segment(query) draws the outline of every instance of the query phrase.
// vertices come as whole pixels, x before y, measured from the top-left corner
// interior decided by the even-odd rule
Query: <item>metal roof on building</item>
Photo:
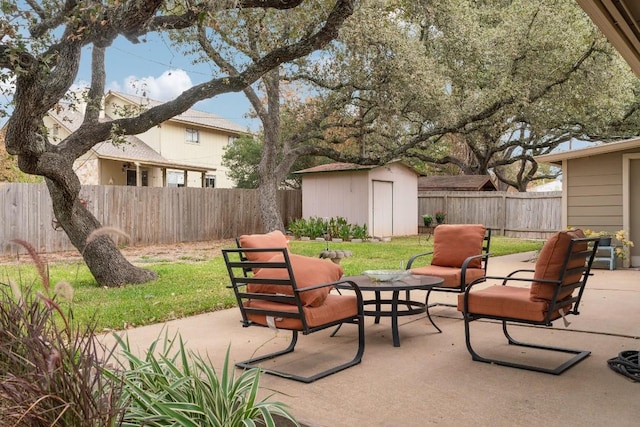
[[[363,165],[351,163],[334,162],[305,169],[293,172],[293,173],[298,174],[321,173],[337,172],[358,171],[362,170],[363,171],[370,170],[396,163],[402,165],[418,174],[420,173],[410,166],[401,161],[397,160],[383,165]]]
[[[496,188],[488,175],[457,175],[455,176],[422,176],[418,178],[418,191],[496,191]]]

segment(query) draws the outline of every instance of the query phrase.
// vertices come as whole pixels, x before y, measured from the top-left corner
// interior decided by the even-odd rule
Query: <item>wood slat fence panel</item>
[[[562,192],[542,192],[520,193],[496,192],[463,192],[418,192],[418,223],[422,224],[421,215],[428,213],[434,215],[437,210],[446,212],[446,223],[481,223],[493,229],[495,233],[511,237],[525,238],[544,239],[562,228]]]
[[[88,208],[104,226],[114,227],[129,235],[133,245],[159,244],[232,238],[245,233],[258,233],[263,231],[259,210],[257,190],[235,189],[132,187],[123,186],[84,186],[81,191],[81,197],[88,201]],[[29,241],[39,252],[54,252],[74,249],[63,230],[54,230],[52,205],[46,184],[0,184],[0,206],[2,217],[0,228],[0,255],[15,252],[16,248],[10,241],[17,238]],[[286,225],[289,218],[300,218],[302,210],[301,190],[280,190],[278,194],[278,206]]]
[[[241,234],[262,232],[257,190],[237,189],[166,188],[113,186],[83,186],[80,196],[88,201],[88,207],[103,225],[117,228],[130,235],[133,245],[160,244],[233,238]],[[479,192],[420,192],[418,196],[418,222],[421,223],[420,214],[442,211],[447,213],[446,223],[481,223],[495,230],[496,234],[524,238],[545,238],[562,227],[562,192],[534,193]],[[51,201],[45,184],[0,184],[0,207],[2,215],[0,226],[0,255],[16,251],[10,240],[18,238],[28,241],[40,252],[53,252],[74,249],[63,231],[54,229]],[[300,190],[283,190],[278,192],[277,201],[285,225],[291,218],[300,218],[302,210],[302,198]]]

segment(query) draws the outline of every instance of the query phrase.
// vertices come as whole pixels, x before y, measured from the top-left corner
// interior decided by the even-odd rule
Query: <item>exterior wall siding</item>
[[[610,153],[602,155],[569,160],[566,167],[567,191],[567,226],[613,231],[623,228],[623,217],[622,213],[623,197],[622,166],[622,153]]]
[[[313,217],[335,217],[340,216],[346,218],[350,223],[362,225],[369,222],[368,192],[368,175],[366,171],[346,172],[330,173],[308,174],[303,177],[303,189],[302,216],[306,218]]]

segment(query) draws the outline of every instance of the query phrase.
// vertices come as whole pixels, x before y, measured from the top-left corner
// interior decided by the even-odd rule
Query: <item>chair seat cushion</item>
[[[466,259],[471,256],[480,255],[482,252],[484,239],[486,232],[486,228],[481,224],[443,224],[437,226],[434,231],[434,252],[431,264],[446,267],[456,267],[460,268]],[[472,260],[467,267],[474,268],[481,268],[481,258]]]
[[[493,285],[487,288],[480,290],[469,292],[469,313],[474,314],[479,314],[488,316],[503,317],[533,321],[543,321],[549,304],[545,301],[532,301],[529,297],[529,288],[510,286]],[[464,293],[458,296],[458,311],[464,311]],[[560,317],[558,313],[554,313],[551,320],[554,320]]]
[[[285,248],[289,249],[289,242],[286,236],[279,230],[275,230],[268,233],[262,234],[243,235],[239,237],[240,248]],[[256,253],[248,252],[246,254],[247,259],[251,261],[267,261],[277,253],[269,252],[260,252]]]
[[[437,276],[444,279],[443,284],[437,287],[461,288],[461,277],[462,269],[460,268],[438,266],[436,265],[430,265],[411,269],[412,274],[421,275]],[[467,268],[466,273],[465,280],[467,284],[476,279],[485,275],[484,269],[480,268]]]
[[[358,301],[356,295],[339,295],[331,294],[326,297],[324,304],[317,307],[303,307],[304,314],[308,327],[315,327],[324,325],[337,320],[351,318],[357,316],[358,312]],[[293,313],[297,313],[297,306],[293,305],[260,300],[250,300],[245,303],[245,307],[257,308],[287,312]],[[276,328],[291,330],[304,330],[300,319],[280,317],[274,318]],[[255,323],[265,326],[269,326],[265,315],[255,314],[248,314],[248,319]]]
[[[303,288],[311,286],[333,282],[339,280],[343,274],[343,270],[341,266],[329,261],[317,258],[294,254],[289,254],[290,261],[297,288]],[[322,305],[330,291],[332,287],[325,287],[299,293],[303,305],[307,306],[316,307]],[[265,284],[248,283],[248,292],[272,294],[278,294],[293,295],[293,288],[289,285]],[[289,279],[288,271],[284,268],[262,268],[252,277],[266,279]],[[282,254],[271,257],[268,261],[277,262],[282,262],[284,258]]]

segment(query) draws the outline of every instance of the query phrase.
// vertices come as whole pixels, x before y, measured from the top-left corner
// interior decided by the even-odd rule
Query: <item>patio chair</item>
[[[268,373],[282,377],[308,383],[340,371],[360,363],[364,352],[364,328],[362,295],[356,284],[350,281],[340,281],[343,273],[341,266],[329,261],[289,253],[288,248],[238,248],[222,250],[234,293],[240,310],[244,327],[258,326],[292,331],[292,335],[290,343],[287,348],[236,363],[238,367],[247,369],[259,367]],[[303,376],[268,367],[261,367],[259,363],[293,352],[296,346],[299,332],[305,335],[346,323],[356,324],[358,328],[358,341],[355,355],[352,360],[331,367],[311,375]],[[330,290],[338,283],[346,283],[354,292],[347,295],[330,294]]]
[[[553,321],[562,318],[567,327],[566,315],[579,315],[579,307],[598,245],[598,238],[585,238],[582,230],[565,230],[557,233],[547,240],[540,252],[534,270],[524,269],[515,271],[504,277],[496,277],[486,276],[486,281],[497,280],[502,282],[482,289],[476,289],[477,281],[468,285],[464,294],[458,296],[458,309],[464,316],[466,346],[474,361],[478,361],[557,375],[563,372],[590,355],[590,351],[521,342],[514,340],[508,331],[508,324],[517,324],[551,326]],[[480,319],[489,319],[501,322],[503,332],[509,344],[545,351],[573,354],[574,356],[554,367],[545,367],[543,363],[533,364],[514,361],[522,358],[522,352],[511,356],[510,360],[499,359],[480,356],[472,346],[471,339],[471,322]]]
[[[442,331],[431,319],[429,308],[436,306],[444,306],[455,307],[457,305],[439,302],[429,304],[431,292],[464,293],[467,284],[475,280],[480,280],[486,275],[489,256],[489,250],[492,231],[481,224],[443,224],[437,226],[434,231],[434,250],[412,256],[409,260],[406,267],[415,275],[427,275],[440,277],[444,279],[443,284],[433,288],[427,292],[425,300],[427,317],[440,333]],[[420,266],[415,266],[417,260],[430,254],[434,254],[430,265]],[[409,291],[407,291],[406,300],[410,300]]]

